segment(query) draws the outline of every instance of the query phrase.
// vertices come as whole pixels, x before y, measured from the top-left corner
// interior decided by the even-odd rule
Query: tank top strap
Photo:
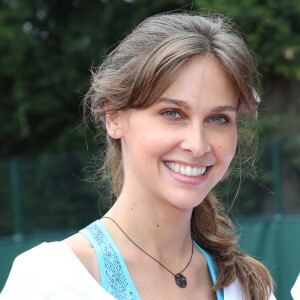
[[[103,223],[99,219],[80,231],[89,241],[96,252],[100,273],[101,285],[106,291],[119,300],[141,300],[131,278],[121,253]]]
[[[210,253],[205,250],[201,247],[195,242],[194,243],[195,245],[198,249],[204,256],[207,262],[208,266],[211,276],[214,285],[215,284],[216,284],[218,276],[218,269],[213,258]],[[224,293],[223,289],[216,290],[217,300],[224,300]]]

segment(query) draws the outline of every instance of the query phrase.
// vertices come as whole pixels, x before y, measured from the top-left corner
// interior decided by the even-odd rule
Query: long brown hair
[[[198,55],[214,55],[226,71],[239,96],[239,110],[254,118],[256,117],[257,95],[254,88],[256,73],[252,57],[246,45],[229,20],[221,15],[207,16],[202,16],[195,13],[182,13],[159,14],[146,19],[111,52],[93,75],[92,85],[85,98],[84,106],[86,113],[90,113],[99,131],[107,112],[132,108],[141,109],[149,106],[157,100],[193,56]],[[226,286],[238,278],[246,300],[255,299],[267,299],[272,289],[272,280],[269,273],[262,264],[239,251],[237,247],[237,239],[234,233],[234,227],[229,218],[225,215],[221,204],[211,192],[198,207],[194,208],[191,223],[193,239],[212,254],[217,264],[219,271],[218,281],[212,289],[216,290]],[[113,191],[116,197],[120,194],[124,180],[121,145],[120,140],[111,139],[107,133],[107,147],[105,163],[105,174],[109,174]],[[239,133],[240,142],[244,133]]]

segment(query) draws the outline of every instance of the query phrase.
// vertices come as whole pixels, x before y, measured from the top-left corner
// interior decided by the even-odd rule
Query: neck
[[[141,199],[125,197],[122,193],[107,215],[117,221],[124,231],[139,245],[143,245],[143,248],[159,259],[164,259],[169,256],[175,260],[182,261],[182,257],[189,255],[191,250],[191,238],[190,225],[191,211],[183,211],[176,208],[165,205],[156,205],[153,199]]]

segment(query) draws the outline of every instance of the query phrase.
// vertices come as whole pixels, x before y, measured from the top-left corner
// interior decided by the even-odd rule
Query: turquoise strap
[[[85,235],[95,250],[97,255],[98,263],[100,271],[101,285],[104,289],[113,295],[115,291],[111,289],[110,284],[110,280],[117,280],[121,285],[121,278],[115,278],[109,277],[107,273],[105,259],[104,254],[101,247],[105,248],[110,247],[112,248],[117,258],[118,267],[120,268],[116,274],[122,273],[128,287],[130,295],[130,299],[140,300],[141,300],[134,284],[130,275],[123,257],[117,246],[103,223],[99,219],[80,231],[81,233]],[[98,240],[100,235],[104,236],[103,243],[100,245]],[[129,299],[127,297],[123,299]]]
[[[101,249],[97,241],[92,233],[89,229],[89,227],[87,227],[79,231],[81,233],[86,237],[92,246],[95,250],[97,257],[98,265],[99,271],[100,269],[101,286],[106,290],[108,290],[108,279],[106,275],[105,267],[104,258],[101,252]]]
[[[212,279],[214,285],[217,281],[217,276],[218,270],[217,272],[217,267],[212,257],[207,251],[202,248],[196,243],[194,241],[194,243],[201,253],[205,256],[209,269]],[[220,300],[224,300],[224,294],[223,289],[220,289],[216,291],[217,299]]]

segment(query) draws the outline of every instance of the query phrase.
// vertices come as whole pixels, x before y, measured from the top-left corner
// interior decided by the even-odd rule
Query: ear
[[[107,131],[111,138],[115,139],[119,139],[122,137],[123,133],[123,129],[124,115],[122,111],[109,111],[111,112],[107,112],[105,118],[105,123]]]

